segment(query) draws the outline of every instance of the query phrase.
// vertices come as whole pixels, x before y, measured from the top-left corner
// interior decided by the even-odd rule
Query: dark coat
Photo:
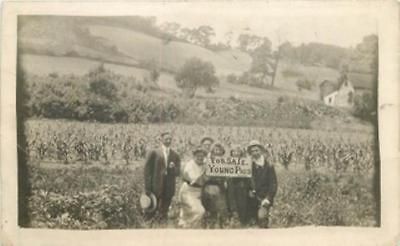
[[[245,225],[253,219],[257,221],[257,214],[261,201],[266,198],[270,201],[272,206],[277,189],[277,179],[274,167],[273,165],[269,164],[266,159],[263,167],[257,167],[255,163],[252,163],[252,178],[233,178],[228,181],[228,207],[231,212],[237,212],[241,223]],[[254,190],[256,191],[256,198],[249,197],[249,191]]]
[[[249,178],[232,178],[228,180],[227,198],[228,204],[228,209],[230,213],[237,212],[240,221],[243,225],[247,224],[249,215],[249,208],[248,204],[249,198],[249,191],[252,190],[251,179]]]
[[[175,180],[179,173],[181,161],[179,156],[174,150],[170,149],[168,158],[167,162],[165,160],[162,149],[158,147],[158,149],[151,151],[148,155],[145,164],[144,172],[145,188],[145,192],[151,192],[158,198],[162,197],[167,198],[172,198],[175,193]],[[166,163],[171,163],[172,161],[176,167],[171,168],[167,168],[165,164]]]
[[[274,166],[272,165],[264,158],[265,160],[264,166],[262,167],[257,166],[253,161],[252,166],[252,187],[256,192],[256,196],[258,200],[262,200],[266,198],[270,201],[272,206],[275,195],[276,195],[277,191],[278,183],[276,174]]]

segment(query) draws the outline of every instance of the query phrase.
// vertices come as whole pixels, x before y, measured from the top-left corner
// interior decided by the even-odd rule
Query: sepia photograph
[[[378,69],[378,39],[375,20],[349,16],[349,25],[336,25],[328,19],[321,18],[316,25],[310,25],[313,19],[267,18],[273,25],[267,26],[262,22],[239,22],[251,13],[236,13],[233,17],[217,16],[210,11],[200,18],[172,15],[107,17],[59,16],[18,16],[18,95],[21,141],[19,150],[26,169],[23,203],[20,212],[22,226],[43,228],[86,229],[158,228],[170,227],[193,228],[291,227],[305,225],[379,226],[379,161],[377,135],[376,92]],[[300,26],[309,26],[300,37],[296,34]],[[184,15],[192,15],[188,9]]]
[[[382,51],[388,44],[383,33],[381,13],[367,3],[361,8],[314,9],[312,4],[297,9],[291,14],[281,6],[260,2],[247,5],[242,2],[217,2],[214,8],[202,3],[151,2],[127,4],[132,8],[96,12],[74,11],[51,5],[56,11],[52,12],[45,9],[16,11],[13,24],[15,52],[14,91],[3,92],[2,110],[5,93],[13,94],[15,122],[13,140],[9,144],[2,138],[2,164],[6,164],[5,148],[15,143],[15,188],[16,227],[29,230],[89,233],[108,231],[138,231],[160,233],[172,229],[177,232],[236,231],[246,230],[265,233],[278,229],[327,228],[380,229],[390,212],[384,212],[383,205],[388,203],[388,195],[383,196],[385,175],[396,159],[382,141],[388,139],[390,126],[382,123],[383,107],[394,109],[389,103],[382,106],[382,88],[391,90],[384,73],[395,74],[382,66],[387,53]],[[5,123],[3,113],[2,133],[10,127]],[[10,185],[2,172],[2,183]],[[6,29],[1,36],[12,35]],[[393,182],[394,177],[387,176],[387,182]]]

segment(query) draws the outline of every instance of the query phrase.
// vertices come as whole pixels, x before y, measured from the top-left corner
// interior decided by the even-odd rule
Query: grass
[[[192,57],[197,57],[212,62],[217,69],[217,73],[223,73],[225,74],[233,72],[244,71],[248,68],[242,64],[249,60],[237,61],[233,56],[219,55],[219,54],[202,47],[187,43],[172,41],[166,44],[160,39],[145,34],[122,28],[118,28],[99,25],[89,25],[90,32],[94,35],[108,39],[113,36],[113,42],[121,52],[138,60],[154,60],[159,63],[161,63],[163,67],[174,70],[176,71],[186,60]]]
[[[30,226],[41,228],[84,229],[101,229],[146,228],[152,227],[159,228],[176,228],[179,214],[179,206],[176,195],[170,208],[169,223],[164,225],[152,224],[144,221],[138,202],[139,196],[143,190],[143,162],[137,162],[129,166],[116,166],[104,168],[98,166],[86,167],[81,165],[55,168],[37,167],[30,167],[30,181],[32,185],[32,195],[29,199]],[[337,226],[375,226],[375,215],[374,202],[371,190],[372,178],[368,175],[340,175],[317,171],[308,172],[297,168],[286,170],[278,168],[277,173],[279,186],[275,204],[271,212],[271,228],[280,228],[312,225]],[[224,224],[223,228],[240,228],[239,222],[233,218]],[[181,180],[177,179],[177,193],[181,184]]]
[[[294,170],[286,170],[282,169],[278,171],[279,187],[274,208],[271,213],[272,227],[285,227],[313,225],[332,226],[375,226],[375,217],[376,213],[374,199],[372,189],[372,175],[358,175],[349,173],[345,174],[337,174],[323,170],[308,172],[300,169]]]

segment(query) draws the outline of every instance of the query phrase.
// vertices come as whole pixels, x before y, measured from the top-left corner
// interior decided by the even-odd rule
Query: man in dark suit
[[[144,172],[145,190],[147,195],[154,194],[157,199],[157,209],[152,213],[146,216],[148,219],[156,217],[156,219],[160,219],[161,221],[165,222],[167,218],[169,208],[173,197],[175,193],[175,189],[176,177],[179,176],[180,166],[180,157],[175,151],[170,148],[172,140],[171,132],[163,132],[160,137],[161,146],[158,148],[151,151],[148,155],[145,164]]]
[[[276,194],[278,184],[275,170],[273,165],[269,164],[263,154],[264,147],[257,141],[254,140],[250,142],[247,150],[251,157],[252,165],[251,189],[249,193],[249,216],[251,220],[255,220],[260,228],[268,228],[269,218],[269,211],[274,202],[274,198]]]

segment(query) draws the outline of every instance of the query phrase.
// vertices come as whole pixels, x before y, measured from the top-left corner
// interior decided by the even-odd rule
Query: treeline
[[[305,65],[317,66],[328,67],[336,69],[340,69],[340,66],[345,59],[350,56],[350,50],[342,47],[331,45],[319,43],[314,43],[302,44],[298,46],[291,46],[289,42],[281,46],[282,52],[282,56],[288,60],[299,63]]]

